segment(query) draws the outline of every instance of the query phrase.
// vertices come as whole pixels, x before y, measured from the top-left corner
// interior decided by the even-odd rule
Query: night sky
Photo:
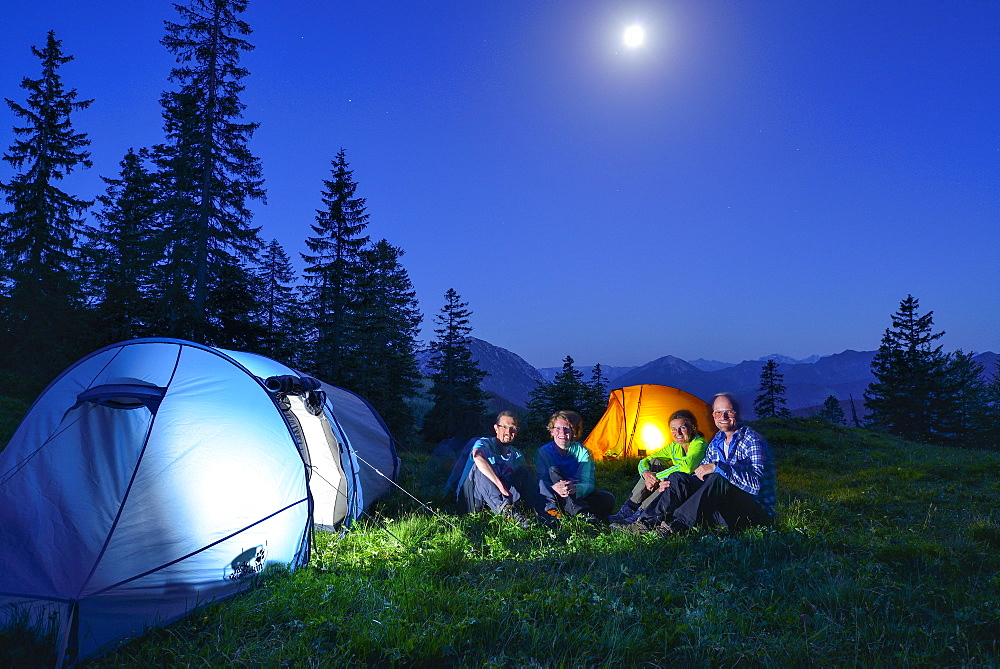
[[[997,351],[1000,344],[1000,3],[995,0],[848,2],[759,1],[595,2],[584,0],[252,1],[245,15],[256,50],[246,55],[245,119],[262,123],[250,146],[263,163],[269,200],[253,207],[265,241],[276,237],[297,260],[336,152],[343,147],[371,216],[368,234],[401,247],[428,326],[452,286],[472,308],[473,335],[515,352],[537,367],[556,366],[569,353],[581,364],[638,365],[664,355],[736,362],[777,352],[795,357],[876,348],[901,299],[912,293],[933,316],[946,350]],[[61,69],[64,83],[95,104],[74,116],[75,129],[89,133],[95,166],[63,182],[71,193],[89,199],[104,191],[100,176],[116,176],[125,151],[163,141],[159,103],[173,59],[160,44],[164,21],[178,19],[170,1],[0,0],[0,96],[24,103],[21,77],[39,77],[41,63],[30,52],[52,28],[74,61]],[[15,118],[5,105],[0,112],[0,151],[10,146]],[[629,50],[621,35],[634,22],[647,31],[644,46]],[[1,164],[0,182],[11,178],[11,166]]]

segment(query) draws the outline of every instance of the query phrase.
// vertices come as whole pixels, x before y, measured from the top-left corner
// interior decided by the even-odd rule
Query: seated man
[[[544,502],[544,513],[552,517],[581,515],[606,520],[614,508],[614,497],[609,491],[595,490],[594,483],[595,466],[591,454],[584,445],[576,441],[582,433],[582,418],[576,411],[558,411],[548,420],[548,428],[553,440],[540,447],[536,455],[536,467],[538,479],[538,488]]]
[[[761,435],[747,426],[739,426],[739,408],[736,398],[727,393],[719,393],[713,403],[713,419],[719,430],[709,444],[703,462],[690,474],[676,472],[668,478],[669,485],[657,504],[654,513],[663,519],[655,531],[664,536],[685,531],[698,525],[722,527],[734,531],[757,525],[772,525],[775,517],[775,469],[769,446]]]
[[[464,500],[467,512],[476,512],[487,506],[496,513],[509,518],[524,527],[528,525],[528,519],[513,506],[525,494],[529,496],[526,501],[531,501],[533,478],[530,471],[524,466],[524,459],[520,451],[510,445],[519,430],[516,416],[511,411],[502,411],[497,417],[494,426],[496,437],[481,437],[472,446],[459,491]]]

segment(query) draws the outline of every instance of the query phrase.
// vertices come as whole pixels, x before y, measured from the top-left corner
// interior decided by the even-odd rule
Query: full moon
[[[625,45],[630,48],[637,48],[643,44],[645,37],[645,33],[642,27],[638,24],[634,24],[625,29],[623,37]]]

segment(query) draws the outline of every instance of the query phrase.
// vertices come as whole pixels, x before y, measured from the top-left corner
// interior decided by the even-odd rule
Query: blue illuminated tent
[[[0,457],[0,626],[19,614],[58,627],[60,655],[79,661],[154,626],[182,617],[198,606],[240,591],[249,576],[270,564],[303,565],[308,559],[311,528],[347,525],[395,481],[399,464],[386,425],[366,402],[353,393],[324,384],[260,355],[224,351],[180,340],[146,338],[107,346],[72,365],[38,397]]]

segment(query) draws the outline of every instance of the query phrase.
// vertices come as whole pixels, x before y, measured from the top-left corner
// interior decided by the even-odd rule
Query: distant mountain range
[[[702,359],[687,361],[668,355],[637,367],[601,367],[610,389],[642,384],[656,384],[676,387],[708,401],[719,391],[732,392],[741,402],[745,416],[752,417],[753,400],[757,397],[761,368],[768,359],[775,359],[785,380],[787,407],[795,413],[805,415],[815,413],[830,394],[841,400],[849,420],[851,416],[849,403],[852,396],[859,416],[864,416],[863,391],[874,378],[871,373],[871,363],[876,351],[860,351],[846,350],[841,353],[798,360],[777,354],[736,364]],[[488,374],[482,384],[484,390],[510,404],[523,407],[538,383],[551,382],[562,367],[534,368],[516,354],[478,338],[472,338],[470,347],[473,357]],[[983,365],[987,376],[993,373],[998,355],[992,351],[975,355],[973,359]],[[417,357],[423,374],[430,374],[427,364],[430,355],[425,351]],[[585,380],[590,381],[592,366],[579,366]]]

